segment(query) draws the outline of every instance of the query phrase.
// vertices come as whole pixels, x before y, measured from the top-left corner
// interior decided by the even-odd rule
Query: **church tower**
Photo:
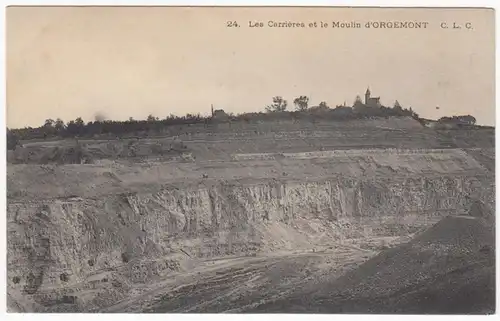
[[[371,93],[369,89],[369,87],[368,87],[365,94],[365,105],[369,105],[369,104]]]

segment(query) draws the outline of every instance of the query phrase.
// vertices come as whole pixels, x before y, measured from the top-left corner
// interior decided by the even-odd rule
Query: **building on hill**
[[[365,93],[365,106],[370,107],[381,107],[380,101],[380,97],[371,97],[371,92],[369,88],[370,87],[368,87]]]
[[[371,92],[369,88],[368,87],[365,93],[365,98],[363,103],[363,101],[359,95],[357,96],[356,97],[355,101],[352,107],[356,111],[360,113],[371,113],[370,109],[377,108],[381,108],[382,106],[380,102],[380,97],[371,97]]]
[[[212,104],[211,115],[212,119],[219,120],[226,120],[230,117],[229,116],[223,109],[214,110]]]
[[[463,115],[461,116],[443,117],[438,120],[438,122],[443,124],[462,125],[475,125],[476,121],[476,120],[473,116],[469,115]]]

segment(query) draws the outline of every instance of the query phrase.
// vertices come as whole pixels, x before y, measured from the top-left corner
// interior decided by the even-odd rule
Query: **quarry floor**
[[[236,257],[212,258],[199,262],[193,270],[148,286],[138,287],[131,292],[137,292],[133,297],[96,312],[135,313],[183,313],[187,312],[198,313],[240,313],[274,301],[290,293],[313,288],[324,281],[333,279],[356,267],[363,262],[377,254],[379,251],[359,249],[354,245],[333,245],[328,247],[297,251],[283,251],[258,255],[254,257]]]

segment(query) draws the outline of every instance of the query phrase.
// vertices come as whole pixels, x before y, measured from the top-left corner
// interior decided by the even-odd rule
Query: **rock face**
[[[317,234],[324,233],[328,242],[365,236],[367,226],[371,226],[368,233],[381,236],[404,235],[435,222],[435,220],[450,213],[466,213],[471,205],[466,196],[477,190],[482,183],[480,178],[474,176],[432,177],[387,177],[383,179],[344,178],[330,179],[314,182],[280,182],[276,180],[253,185],[220,184],[198,189],[164,189],[152,194],[129,194],[104,196],[99,199],[83,199],[48,200],[31,203],[21,202],[8,204],[8,288],[33,296],[47,288],[62,288],[83,282],[94,273],[102,273],[99,282],[113,282],[103,270],[121,267],[120,274],[128,282],[140,282],[183,269],[187,261],[197,258],[239,254],[246,255],[258,252],[310,246]],[[58,299],[44,304],[49,306],[62,301],[72,303],[77,299],[57,293]],[[89,294],[89,301],[78,302],[83,308],[100,304]],[[118,280],[112,283],[118,287],[126,286]],[[48,301],[43,293],[37,300]]]

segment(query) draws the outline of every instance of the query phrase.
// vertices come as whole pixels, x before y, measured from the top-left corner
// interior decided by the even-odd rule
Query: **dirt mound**
[[[407,243],[385,251],[364,263],[354,270],[337,279],[330,281],[317,282],[305,290],[298,290],[293,294],[280,300],[257,307],[251,312],[324,313],[349,313],[448,314],[476,314],[495,313],[495,272],[494,233],[481,218],[456,216],[445,218]]]
[[[357,269],[334,282],[329,289],[317,295],[317,303],[322,302],[321,310],[327,312],[380,313],[491,313],[495,311],[494,236],[493,231],[480,218],[466,217],[447,217],[408,243],[386,251],[368,261]],[[325,298],[325,292],[329,292]]]
[[[468,216],[449,216],[444,218],[425,232],[413,239],[410,243],[416,246],[424,247],[436,245],[443,246],[449,249],[468,251],[478,251],[482,246],[489,245],[493,245],[494,240],[491,229],[476,217]]]

